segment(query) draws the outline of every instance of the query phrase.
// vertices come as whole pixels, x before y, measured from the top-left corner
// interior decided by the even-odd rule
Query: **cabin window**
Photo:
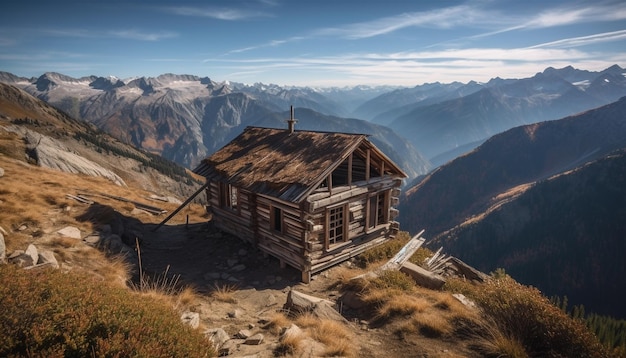
[[[387,192],[383,192],[372,196],[369,198],[368,219],[368,228],[373,228],[379,225],[384,224],[388,222],[388,218],[387,211],[388,213],[387,198]]]
[[[327,248],[332,245],[341,242],[345,241],[346,236],[345,233],[345,206],[338,206],[340,207],[331,208],[327,210],[327,238],[326,243]]]
[[[272,207],[271,214],[272,217],[270,218],[271,228],[272,229],[276,231],[281,232],[283,231],[283,213],[281,209],[277,207]]]
[[[220,201],[221,207],[228,208],[234,210],[238,210],[239,204],[238,206],[239,198],[239,192],[238,188],[227,183],[221,183],[220,187],[221,191],[220,196]]]

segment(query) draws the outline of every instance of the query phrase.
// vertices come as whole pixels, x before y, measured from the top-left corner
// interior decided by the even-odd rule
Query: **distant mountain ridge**
[[[462,147],[470,143],[479,143],[496,134],[516,126],[560,118],[604,105],[615,101],[626,94],[626,70],[616,65],[600,72],[581,71],[568,67],[558,70],[550,68],[530,78],[514,80],[493,79],[486,84],[473,86],[471,93],[457,98],[423,106],[414,103],[413,108],[405,106],[409,111],[396,117],[389,122],[388,126],[410,140],[420,153],[429,159],[438,158],[432,163],[436,166],[444,163],[460,153],[453,151],[457,147]],[[451,156],[441,155],[451,151]]]
[[[486,272],[502,267],[520,282],[538,287],[548,295],[567,295],[572,303],[583,304],[595,312],[626,317],[624,306],[616,304],[626,292],[626,287],[618,283],[626,272],[626,262],[621,258],[626,249],[624,218],[626,214],[626,96],[616,102],[566,118],[516,127],[492,137],[470,153],[457,158],[438,168],[404,193],[399,206],[401,228],[413,233],[425,228],[431,249],[438,249],[442,244],[445,251]]]
[[[7,81],[48,102],[77,118],[93,123],[108,133],[121,140],[165,157],[189,168],[193,167],[202,159],[220,148],[236,136],[247,126],[264,124],[286,129],[285,118],[278,119],[277,115],[284,116],[287,109],[292,105],[296,108],[297,116],[304,107],[319,114],[315,116],[317,123],[305,128],[323,130],[338,126],[339,114],[345,114],[349,111],[325,93],[339,93],[339,89],[318,89],[256,84],[251,86],[235,83],[218,83],[206,78],[189,75],[164,74],[154,78],[137,78],[124,81],[110,77],[106,78],[92,76],[76,79],[57,73],[47,73],[36,79],[27,79],[4,73],[0,75],[0,80]],[[432,166],[403,138],[381,126],[356,119],[345,119],[340,127],[342,131],[369,134],[374,142],[385,145],[385,152],[400,163],[405,171],[412,177],[426,173]],[[373,97],[380,89],[363,87],[346,92],[344,98]],[[306,129],[297,125],[296,129]]]
[[[57,73],[46,73],[37,78],[27,79],[0,71],[0,81],[15,85],[63,110],[74,117],[89,121],[123,141],[158,154],[190,168],[240,133],[245,126],[271,122],[280,128],[284,123],[274,120],[275,116],[286,111],[291,105],[319,113],[317,128],[331,128],[335,118],[366,119],[374,124],[387,126],[400,136],[391,135],[389,131],[376,129],[372,137],[392,145],[388,149],[393,158],[405,157],[402,161],[406,172],[420,175],[474,148],[491,136],[516,126],[560,118],[612,102],[626,94],[626,71],[617,65],[598,72],[575,69],[570,66],[560,69],[548,68],[532,77],[523,79],[504,79],[496,77],[486,83],[429,83],[409,88],[386,86],[337,88],[289,87],[258,83],[251,85],[233,82],[216,82],[207,77],[188,75],[165,74],[152,78],[141,77],[125,79],[91,76],[76,79]],[[360,132],[362,127],[372,127],[364,122],[345,121],[351,125],[342,127],[346,132]],[[391,136],[399,140],[390,141]]]
[[[29,161],[40,166],[67,172],[105,178],[119,185],[124,186],[129,183],[160,195],[184,198],[194,192],[201,185],[184,168],[159,156],[141,150],[121,142],[100,130],[94,125],[75,119],[16,87],[0,83],[0,153],[7,157],[22,161]]]

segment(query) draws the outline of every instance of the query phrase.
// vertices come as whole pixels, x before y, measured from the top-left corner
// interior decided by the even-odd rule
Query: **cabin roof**
[[[385,161],[385,166],[392,173],[402,177],[407,177],[404,172],[370,142],[365,134],[354,134],[295,130],[292,134],[287,130],[256,127],[246,127],[242,133],[225,146],[203,161],[194,171],[208,179],[227,181],[231,184],[258,193],[272,196],[291,202],[299,202],[316,187],[357,148],[365,147],[374,151],[378,157]]]

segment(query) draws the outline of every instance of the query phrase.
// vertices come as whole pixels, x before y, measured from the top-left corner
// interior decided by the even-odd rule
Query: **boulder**
[[[294,312],[309,312],[319,318],[334,320],[340,322],[347,323],[347,320],[334,309],[335,304],[330,301],[305,294],[292,289],[288,292],[287,301],[284,306],[285,309]]]
[[[320,298],[308,295],[295,290],[291,289],[288,294],[286,303],[285,308],[294,310],[305,311],[309,310],[318,303],[322,302],[326,303],[330,307],[334,306],[333,302]]]
[[[48,250],[44,250],[44,251],[38,253],[38,264],[48,264],[52,267],[55,268],[59,268],[59,265],[57,260],[53,252]]]
[[[200,317],[199,313],[195,312],[185,311],[187,312],[183,312],[181,316],[181,320],[186,324],[190,325],[194,329],[198,327],[200,323]]]

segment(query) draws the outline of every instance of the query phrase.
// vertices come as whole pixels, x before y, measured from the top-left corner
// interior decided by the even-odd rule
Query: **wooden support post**
[[[302,271],[301,281],[304,283],[310,283],[311,279],[311,272],[309,271]]]
[[[153,229],[153,232],[157,230],[168,221],[183,208],[188,204],[201,192],[209,185],[209,181],[208,181],[203,185],[174,211],[160,223]]]

